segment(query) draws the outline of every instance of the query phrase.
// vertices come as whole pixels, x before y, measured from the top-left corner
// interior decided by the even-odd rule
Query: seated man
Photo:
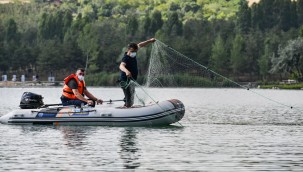
[[[64,83],[63,92],[61,98],[61,99],[63,106],[74,105],[79,106],[88,104],[89,105],[93,106],[95,100],[98,104],[102,104],[103,100],[97,98],[90,93],[86,88],[84,80],[85,70],[81,68],[77,69],[76,74],[72,74],[64,79]],[[86,96],[90,99],[87,99],[83,96]]]

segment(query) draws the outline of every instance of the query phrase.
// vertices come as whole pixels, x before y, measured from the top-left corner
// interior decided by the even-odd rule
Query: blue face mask
[[[136,52],[131,52],[129,56],[134,58],[135,56],[136,58]]]

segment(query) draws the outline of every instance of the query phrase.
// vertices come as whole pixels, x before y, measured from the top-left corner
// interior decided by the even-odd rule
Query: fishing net
[[[146,104],[155,103],[155,94],[150,94],[150,88],[178,88],[183,87],[198,88],[231,87],[244,87],[237,83],[225,77],[203,65],[195,61],[170,47],[162,42],[158,40],[152,44],[152,50],[150,54],[150,60],[149,65],[145,79],[146,83],[142,86],[135,81],[130,81],[128,86],[134,87],[136,91],[134,91],[134,100],[135,104],[146,105]],[[170,96],[173,98],[174,94]]]
[[[182,54],[165,44],[157,40],[153,45],[151,55],[146,84],[147,87],[234,87],[235,83],[206,67]]]
[[[301,113],[303,109],[289,105],[284,101],[277,101],[264,94],[263,90],[251,89],[249,84],[243,85],[236,82],[226,76],[211,69],[175,50],[162,42],[158,40],[152,44],[152,48],[149,59],[150,59],[149,65],[145,79],[145,83],[141,85],[133,80],[129,80],[128,86],[133,87],[134,105],[145,106],[156,103],[159,101],[167,100],[176,98],[181,100],[184,103],[189,103],[187,107],[196,107],[186,111],[189,113],[193,110],[198,112],[192,112],[194,114],[209,114],[204,116],[205,121],[211,120],[216,123],[238,123],[237,118],[241,119],[240,124],[243,120],[254,121],[249,115],[254,113],[256,107],[251,107],[251,104],[243,104],[242,109],[236,108],[232,109],[238,112],[233,112],[230,114],[237,114],[237,116],[233,115],[233,119],[229,116],[230,104],[228,104],[228,107],[222,106],[216,106],[215,103],[219,103],[212,97],[205,97],[208,95],[220,97],[227,97],[233,99],[235,101],[252,93],[264,99],[283,107],[294,109]],[[230,95],[229,97],[225,94],[209,93],[208,92],[216,91],[216,89],[208,90],[204,90],[204,94],[196,95],[193,94],[194,90],[193,88],[240,88],[249,91],[245,92],[238,91],[234,97]],[[193,98],[198,103],[191,101],[187,95],[195,96]],[[187,115],[189,121],[196,121],[194,120],[189,120],[189,116]],[[179,91],[183,93],[178,95]],[[247,116],[244,115],[247,110]],[[190,88],[192,89],[182,89],[184,88]],[[189,91],[185,93],[181,91]],[[202,91],[199,89],[199,94]],[[202,109],[199,107],[204,106]],[[221,111],[220,108],[224,108]]]

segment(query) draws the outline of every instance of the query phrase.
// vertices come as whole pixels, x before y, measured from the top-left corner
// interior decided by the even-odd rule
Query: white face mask
[[[83,81],[84,80],[84,76],[80,75],[77,76],[80,81]]]
[[[131,57],[135,57],[136,56],[136,52],[131,52],[129,56]]]

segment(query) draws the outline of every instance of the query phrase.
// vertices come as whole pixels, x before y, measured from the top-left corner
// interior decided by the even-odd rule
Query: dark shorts
[[[69,99],[63,96],[61,96],[61,101],[63,106],[67,106],[72,105],[78,106],[80,107],[87,104],[87,103],[81,100],[75,99]]]
[[[124,93],[125,98],[124,96],[124,98],[125,106],[127,107],[131,107],[134,103],[135,87],[133,84],[130,84],[126,87],[121,86],[122,89]]]

